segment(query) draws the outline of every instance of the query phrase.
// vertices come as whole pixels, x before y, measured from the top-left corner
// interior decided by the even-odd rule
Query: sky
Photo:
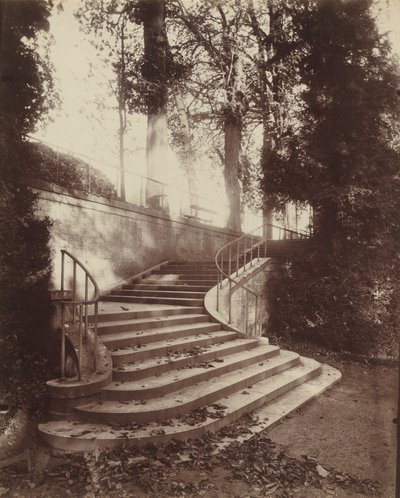
[[[62,103],[61,108],[50,113],[50,121],[35,134],[36,137],[75,153],[93,158],[92,164],[105,173],[114,184],[118,184],[118,144],[117,140],[118,118],[114,100],[107,95],[104,84],[111,76],[111,70],[100,63],[95,49],[80,30],[79,23],[73,14],[81,0],[63,0],[63,10],[54,8],[50,21],[50,32],[54,41],[51,47],[50,57],[54,67],[54,75]],[[131,117],[131,128],[127,137],[126,168],[139,174],[146,175],[145,147],[146,135],[146,117],[138,115]],[[378,24],[383,32],[388,32],[395,52],[400,56],[400,0],[377,0],[376,7]],[[222,172],[210,164],[203,163],[196,170],[200,189],[210,198],[226,203]],[[187,184],[182,171],[172,150],[165,160],[165,176],[160,180],[187,191]],[[128,175],[127,182],[136,177]]]
[[[93,158],[92,164],[102,171],[116,184],[118,176],[118,142],[117,138],[118,118],[115,100],[107,95],[105,82],[112,77],[111,69],[101,64],[94,48],[80,29],[78,20],[73,15],[80,2],[79,0],[63,0],[63,11],[55,8],[50,18],[50,33],[54,39],[51,49],[50,57],[54,68],[54,76],[62,104],[61,108],[50,112],[50,121],[35,134],[37,138],[72,152]],[[126,169],[145,176],[146,170],[145,146],[146,140],[146,117],[142,115],[130,116],[130,127],[126,140]],[[198,181],[203,184],[203,191],[207,192],[207,196],[226,202],[222,174],[210,165],[202,165]],[[175,154],[171,150],[164,162],[164,177],[159,180],[183,190],[187,190],[187,183]]]

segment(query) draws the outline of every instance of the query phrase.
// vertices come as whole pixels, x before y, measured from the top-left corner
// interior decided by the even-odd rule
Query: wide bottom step
[[[83,423],[67,421],[54,421],[39,425],[39,434],[53,448],[69,451],[92,451],[96,449],[112,449],[126,447],[142,447],[150,443],[160,445],[173,439],[178,440],[198,437],[209,431],[214,432],[233,422],[245,414],[257,409],[263,414],[260,418],[260,431],[270,427],[308,401],[320,394],[340,380],[341,376],[340,371],[328,366],[321,366],[313,360],[302,357],[301,364],[272,378],[259,382],[250,389],[232,394],[203,409],[204,419],[200,422],[190,414],[160,423],[152,423],[141,426],[119,427],[103,424]]]

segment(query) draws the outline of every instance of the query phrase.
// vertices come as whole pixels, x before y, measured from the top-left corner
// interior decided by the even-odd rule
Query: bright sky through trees
[[[50,31],[54,41],[51,51],[51,58],[55,71],[55,79],[60,93],[61,109],[54,111],[50,114],[50,121],[35,135],[39,138],[77,153],[92,157],[98,160],[94,165],[103,171],[113,182],[117,183],[118,173],[118,143],[117,139],[118,115],[115,109],[116,101],[107,90],[107,82],[112,76],[112,69],[103,65],[99,59],[95,49],[79,28],[79,23],[73,14],[75,10],[80,4],[80,0],[64,0],[61,8],[54,7],[50,22]],[[127,134],[126,168],[142,175],[146,175],[145,152],[146,130],[146,116],[130,116],[130,127]],[[382,31],[388,31],[395,50],[400,55],[400,0],[378,0],[376,7],[377,17]],[[197,177],[199,184],[199,191],[203,191],[205,196],[214,198],[224,202],[226,198],[221,168],[208,164],[205,157],[197,171]],[[170,157],[165,158],[165,176],[160,180],[186,190],[187,186],[182,170],[178,168],[175,156],[171,151]],[[109,167],[102,163],[111,163],[115,167]]]
[[[50,21],[50,31],[54,41],[51,51],[51,59],[54,66],[56,84],[59,89],[61,104],[61,109],[53,111],[50,115],[50,122],[37,132],[36,137],[43,140],[76,153],[91,157],[100,161],[92,164],[99,168],[115,183],[118,177],[118,143],[117,139],[118,119],[115,97],[110,96],[107,87],[107,81],[113,77],[112,69],[103,65],[86,35],[80,31],[78,21],[73,15],[81,0],[64,0],[62,10],[54,8]],[[128,130],[126,142],[126,169],[146,176],[146,158],[145,154],[146,132],[146,115],[130,115],[130,126]],[[204,182],[204,191],[208,196],[225,202],[225,193],[221,171],[214,171],[213,167],[202,162],[200,182]],[[187,191],[187,182],[172,150],[170,156],[165,159],[165,176],[159,180]],[[114,168],[106,166],[103,162],[113,164]],[[128,174],[126,182],[130,179]]]

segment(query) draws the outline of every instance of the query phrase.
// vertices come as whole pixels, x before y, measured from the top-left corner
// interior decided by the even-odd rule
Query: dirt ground
[[[119,497],[168,497],[259,498],[269,496],[283,498],[295,497],[314,498],[331,496],[356,498],[370,496],[394,497],[396,442],[397,425],[392,421],[397,415],[397,368],[350,362],[333,355],[321,356],[309,351],[307,355],[340,369],[343,375],[341,382],[271,429],[252,435],[257,425],[257,416],[247,417],[215,434],[194,441],[171,443],[163,447],[140,450],[126,450],[106,454],[54,456],[34,439],[31,444],[32,450],[33,470],[29,475],[22,464],[0,470],[0,497],[8,498]],[[217,444],[228,439],[235,441],[222,450],[216,452]],[[244,435],[251,438],[240,444],[234,440]]]

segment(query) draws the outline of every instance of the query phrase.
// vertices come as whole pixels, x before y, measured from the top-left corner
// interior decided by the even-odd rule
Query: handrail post
[[[246,257],[247,241],[247,237],[245,237],[244,240],[244,246],[243,259],[244,257],[243,262],[243,269],[246,270]]]
[[[255,301],[255,327],[254,325],[255,336],[257,336],[258,320],[257,321],[258,315],[258,300],[259,296],[257,295],[256,294]]]
[[[232,322],[231,313],[232,289],[232,282],[230,278],[229,280],[229,304],[228,319],[228,323],[230,323]]]
[[[250,266],[253,266],[253,233],[251,236],[251,241],[250,258]]]
[[[239,257],[240,247],[240,243],[238,239],[237,244],[237,249],[236,266],[236,276],[238,276],[239,268]]]
[[[97,369],[97,359],[96,354],[97,356],[98,336],[97,326],[98,324],[98,302],[97,300],[94,304],[94,370],[96,373]]]
[[[61,380],[65,380],[65,303],[62,302],[61,305],[61,361],[60,370]]]
[[[88,306],[89,305],[85,304],[85,321],[84,334],[87,339],[88,336]],[[85,278],[85,300],[87,303],[88,299],[88,276],[86,273]]]
[[[228,273],[230,277],[231,274],[231,264],[232,250],[231,252],[232,247],[233,246],[229,245],[229,256],[228,269]]]
[[[78,381],[82,381],[82,343],[83,345],[82,336],[83,308],[82,304],[80,304],[79,307],[79,336],[78,357]]]
[[[248,332],[248,310],[249,304],[248,299],[249,293],[247,289],[246,290],[246,297],[245,314],[245,329],[246,335]]]
[[[221,264],[220,269],[221,267],[221,272],[223,272],[223,250],[221,253]],[[222,290],[222,284],[223,280],[222,275],[221,273],[221,278],[220,287]]]
[[[75,303],[76,293],[76,262],[74,259],[73,264],[73,288],[72,299],[73,303]],[[73,323],[77,322],[76,321],[76,306],[77,305],[73,304]]]
[[[219,296],[220,280],[221,276],[219,272],[217,278],[217,289],[216,304],[216,308],[218,312],[219,310]]]
[[[75,326],[71,330],[71,341],[76,350],[78,358],[78,381],[82,381],[82,367],[84,355],[83,346],[83,340],[89,338],[89,306],[94,305],[94,367],[96,370],[96,356],[98,341],[98,309],[99,289],[95,280],[88,270],[71,254],[66,249],[61,250],[62,255],[61,262],[61,291],[62,295],[61,302],[61,345],[60,358],[61,362],[60,369],[60,376],[63,381],[66,377],[66,341],[68,335],[66,329],[66,319],[70,320]],[[72,259],[73,265],[72,297],[64,298],[65,288],[65,255]],[[79,266],[84,273],[84,299],[77,298],[77,266]],[[94,297],[89,301],[89,280],[94,288]],[[66,316],[66,310],[71,307],[72,317]],[[77,331],[78,335],[75,343],[72,341]],[[78,326],[75,325],[78,320]]]

